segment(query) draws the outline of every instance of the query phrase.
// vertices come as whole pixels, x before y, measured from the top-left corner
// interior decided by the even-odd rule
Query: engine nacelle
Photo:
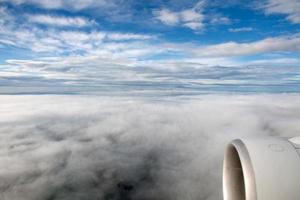
[[[271,137],[263,137],[261,138],[256,138],[238,139],[231,142],[227,147],[225,154],[223,170],[223,192],[224,200],[300,200],[300,137],[290,139]]]

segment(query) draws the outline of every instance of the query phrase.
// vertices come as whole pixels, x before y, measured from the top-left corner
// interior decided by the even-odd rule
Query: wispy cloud
[[[204,45],[185,43],[164,42],[154,35],[125,32],[110,32],[97,30],[63,29],[55,27],[47,29],[43,29],[38,26],[30,26],[14,23],[14,16],[5,11],[2,20],[5,26],[0,27],[1,43],[15,47],[26,48],[41,56],[31,59],[7,59],[6,63],[1,65],[2,85],[9,87],[20,85],[28,87],[43,86],[46,92],[52,88],[73,86],[79,93],[84,90],[79,87],[94,86],[91,90],[98,91],[103,91],[101,86],[113,91],[143,91],[148,92],[155,91],[154,96],[165,90],[178,94],[202,92],[209,87],[211,91],[228,91],[235,87],[241,92],[250,88],[245,86],[252,85],[253,90],[261,87],[268,88],[273,92],[284,91],[294,91],[298,74],[298,69],[291,66],[287,68],[280,68],[289,64],[295,66],[299,64],[299,60],[279,55],[276,59],[267,57],[249,61],[241,61],[236,56],[254,55],[260,53],[270,53],[286,51],[291,52],[298,52],[300,41],[298,34],[285,37],[274,37],[247,43],[227,42],[215,45]],[[272,64],[278,68],[265,68],[260,66],[270,66]],[[284,76],[277,76],[276,70],[280,73],[284,72]],[[274,84],[282,86],[271,89]],[[2,88],[2,92],[16,90],[7,90]],[[245,67],[251,65],[251,70]]]
[[[278,37],[268,38],[261,40],[253,42],[246,43],[228,42],[215,45],[209,45],[202,48],[197,49],[196,52],[199,56],[206,56],[210,57],[214,56],[218,57],[227,56],[233,56],[252,55],[261,53],[278,52],[282,52],[286,51],[291,52],[296,52],[300,51],[300,37],[298,33],[294,35],[289,37]]]
[[[280,14],[287,15],[286,19],[292,22],[293,23],[300,23],[300,1],[298,0],[268,0],[259,7],[263,9],[264,9],[265,13],[268,14]]]
[[[79,93],[84,90],[80,87],[89,86],[93,91],[101,90],[104,84],[106,89],[118,91],[143,91],[147,92],[168,90],[177,94],[202,92],[209,88],[209,91],[229,91],[234,90],[241,92],[258,89],[276,92],[284,90],[288,92],[297,90],[296,83],[299,69],[295,68],[300,62],[296,54],[300,52],[299,47],[300,43],[299,34],[294,34],[287,36],[269,37],[248,42],[225,42],[214,44],[202,44],[206,41],[190,42],[177,42],[164,40],[159,34],[131,32],[109,31],[100,29],[100,25],[86,27],[89,23],[93,23],[93,19],[82,17],[84,15],[56,15],[52,14],[38,15],[31,15],[24,13],[16,16],[9,7],[0,9],[0,43],[7,48],[22,49],[30,52],[31,58],[25,59],[17,57],[12,57],[3,62],[0,66],[1,84],[6,87],[12,87],[18,85],[30,87],[43,85],[45,91],[53,90],[50,88],[73,86]],[[175,13],[175,18],[165,22],[181,27],[190,25],[184,23],[192,22],[198,18],[204,5],[202,1],[194,7],[181,10]],[[251,30],[246,27],[228,30],[237,32]],[[261,54],[256,58],[247,59],[247,56],[251,56]],[[266,56],[266,54],[277,54],[276,58]],[[14,90],[2,88],[2,93]],[[40,16],[47,17],[45,21],[40,20]],[[86,21],[77,24],[79,18]],[[42,26],[36,24],[41,22],[48,25]],[[208,18],[206,23],[212,23]],[[49,25],[52,23],[59,23],[56,25]],[[272,85],[281,85],[276,88]],[[215,15],[221,17],[224,15]],[[250,70],[247,66],[251,66]]]
[[[255,30],[254,28],[250,27],[243,27],[239,28],[233,28],[227,29],[231,32],[237,33],[242,32],[251,32]]]
[[[163,9],[154,11],[154,15],[156,19],[165,24],[171,26],[181,26],[189,28],[193,30],[200,30],[204,28],[204,22],[203,22],[205,18],[203,13],[202,12],[205,3],[204,1],[200,1],[192,8],[179,11],[172,11],[168,9]]]
[[[107,39],[112,40],[118,41],[127,40],[145,40],[153,39],[157,38],[153,35],[142,34],[126,33],[108,33],[106,36]]]
[[[215,15],[217,14],[210,16],[210,23],[214,25],[227,25],[231,24],[231,20],[227,17],[220,15]]]
[[[89,20],[81,17],[63,17],[65,16],[56,17],[48,15],[25,15],[27,20],[31,23],[42,23],[46,25],[52,25],[46,29],[34,25],[28,26],[27,22],[21,23],[17,23],[17,18],[7,10],[3,8],[0,14],[2,18],[0,22],[4,25],[0,29],[1,43],[7,45],[29,49],[34,52],[43,53],[55,53],[55,55],[66,54],[77,54],[81,55],[86,53],[101,52],[103,53],[108,52],[119,54],[125,51],[142,50],[144,45],[139,44],[134,47],[134,44],[138,41],[152,40],[156,38],[154,35],[123,32],[116,32],[100,31],[92,27],[91,30],[80,29],[76,30],[69,30],[61,29],[60,26],[76,28],[89,25],[91,26],[95,24],[93,20]],[[125,42],[122,44],[118,44],[114,42]]]
[[[178,24],[180,20],[180,19],[177,13],[175,12],[173,12],[167,9],[161,9],[163,10],[154,11],[154,15],[156,16],[156,19],[160,20],[162,22],[167,25],[174,26]]]
[[[41,15],[34,15],[30,14],[32,15],[27,15],[28,21],[34,23],[46,25],[55,26],[62,26],[77,27],[81,27],[90,26],[96,24],[96,22],[95,21],[89,20],[83,17],[72,17],[58,16],[39,14]]]
[[[50,0],[52,1],[44,0],[0,0],[0,2],[7,2],[15,4],[15,5],[28,4],[34,5],[40,7],[47,9],[59,9],[76,10],[80,10],[90,8],[94,8],[106,6],[111,6],[112,2],[111,1],[103,0],[87,0],[89,1],[83,0],[75,0],[77,1],[71,0]]]

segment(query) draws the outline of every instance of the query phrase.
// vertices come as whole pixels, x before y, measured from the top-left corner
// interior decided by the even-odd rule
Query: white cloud
[[[44,29],[34,24],[16,23],[17,19],[7,10],[2,9],[0,21],[5,25],[0,27],[0,45],[12,46],[33,51],[33,59],[20,61],[11,58],[5,65],[10,67],[1,72],[1,75],[11,76],[14,81],[15,74],[24,75],[30,75],[40,82],[51,82],[55,85],[58,79],[63,80],[58,84],[80,84],[82,80],[92,85],[103,84],[103,79],[121,81],[120,85],[125,85],[130,81],[145,81],[152,84],[169,84],[170,87],[179,82],[189,87],[195,79],[188,80],[188,76],[193,76],[197,72],[199,76],[196,80],[202,83],[218,81],[218,83],[241,82],[240,71],[234,72],[238,75],[230,80],[218,80],[226,70],[218,70],[217,66],[230,67],[239,67],[249,63],[239,60],[236,56],[252,55],[258,53],[283,52],[290,52],[299,51],[300,40],[298,34],[287,37],[276,37],[245,43],[229,42],[213,45],[201,45],[193,43],[168,43],[160,40],[154,35],[125,32],[110,32],[93,29],[87,31],[83,29],[76,29],[77,31],[55,27]],[[296,65],[298,60],[287,59],[285,54],[281,54],[278,58],[277,65],[285,66],[289,63]],[[190,21],[196,20],[198,16],[189,9],[183,12],[181,20]],[[200,71],[201,67],[215,69],[218,74],[217,78],[208,78],[204,80],[202,72],[206,77],[210,75],[206,70]],[[184,25],[199,30],[198,23],[189,22]],[[258,61],[265,65],[268,59],[272,64],[272,58]],[[15,82],[26,82],[19,79]],[[49,57],[56,57],[55,59],[49,60]],[[114,73],[108,72],[114,69]]]
[[[76,10],[80,10],[90,8],[103,7],[110,6],[113,4],[109,1],[105,0],[0,0],[0,2],[9,2],[18,5],[25,4],[29,4],[41,7],[47,9],[59,9]]]
[[[200,30],[204,28],[204,16],[202,12],[203,7],[204,5],[204,1],[201,1],[197,4],[192,9],[188,9],[180,11],[171,11],[168,9],[163,9],[154,11],[154,15],[156,19],[167,25],[172,26],[181,26],[189,28],[193,30]]]
[[[227,25],[231,23],[231,20],[227,17],[220,15],[213,15],[209,18],[211,18],[210,21],[210,23],[215,24],[216,24],[219,25],[217,24]]]
[[[3,31],[6,26],[10,26],[14,24],[16,19],[15,18],[9,11],[7,8],[3,7],[0,6],[0,31]]]
[[[60,16],[60,17],[45,15],[26,15],[25,19],[27,19],[31,22],[42,23],[54,25],[44,29],[34,24],[21,23],[17,23],[17,19],[6,9],[1,9],[0,14],[1,18],[0,23],[4,25],[0,27],[0,43],[4,45],[9,45],[29,49],[34,52],[58,55],[65,54],[94,54],[94,52],[102,53],[106,52],[107,56],[121,55],[130,54],[132,57],[136,52],[136,55],[140,55],[146,50],[143,50],[147,44],[136,43],[139,41],[144,41],[156,39],[155,35],[133,33],[129,33],[100,31],[93,28],[90,32],[83,29],[80,29],[76,31],[61,29],[55,26],[61,26],[76,27],[85,26],[93,23],[93,21],[80,17],[66,17]],[[117,46],[115,43],[116,41],[120,43]],[[118,47],[111,50],[112,46]],[[139,50],[141,54],[137,54]]]
[[[8,61],[6,65],[10,67],[2,71],[1,75],[6,77],[10,76],[14,81],[6,81],[6,85],[16,82],[32,85],[37,84],[22,80],[22,76],[31,76],[33,80],[38,79],[39,84],[48,83],[55,85],[82,85],[82,80],[91,85],[100,85],[107,81],[119,81],[119,84],[124,86],[131,81],[143,81],[155,86],[159,84],[168,84],[171,88],[178,82],[192,89],[195,82],[208,83],[241,83],[240,69],[233,72],[238,75],[229,80],[222,80],[225,69],[219,69],[215,66],[227,66],[236,67],[251,63],[240,61],[232,56],[239,56],[282,51],[299,51],[300,40],[298,35],[287,37],[277,37],[246,43],[237,43],[233,42],[214,45],[201,46],[189,43],[167,43],[159,41],[155,36],[146,34],[93,31],[86,31],[82,30],[72,31],[53,28],[43,29],[33,25],[29,27],[14,23],[14,20],[5,20],[11,17],[3,17],[5,26],[0,27],[1,38],[0,43],[28,49],[38,53],[39,58],[20,61],[16,59]],[[281,55],[276,65],[285,66],[292,61],[285,59],[285,55]],[[56,59],[49,59],[49,56],[56,56]],[[210,67],[215,73],[205,69]],[[198,77],[192,80],[187,76]],[[258,76],[254,71],[253,78]],[[19,78],[13,79],[17,73]],[[194,18],[187,15],[186,19]],[[157,55],[162,58],[155,60]],[[292,64],[298,64],[295,59]],[[212,73],[216,76],[209,78]],[[270,58],[270,63],[274,59]],[[281,84],[282,79],[278,79]]]
[[[156,38],[156,37],[152,35],[142,34],[126,33],[110,33],[108,32],[106,36],[107,39],[112,40],[120,41],[121,40],[147,40]]]
[[[298,0],[267,0],[266,3],[263,4],[262,9],[264,9],[266,14],[282,14],[287,15],[287,19],[293,23],[300,23],[300,1]]]
[[[178,14],[178,13],[170,11],[171,10],[165,9],[161,9],[163,10],[154,11],[154,16],[155,14],[156,19],[160,20],[161,22],[167,25],[173,26],[178,24],[180,22],[180,18]]]
[[[81,199],[121,199],[134,196],[139,199],[154,199],[175,200],[192,199],[211,200],[222,199],[221,187],[223,152],[226,144],[233,139],[250,136],[263,136],[267,135],[289,137],[296,136],[300,133],[299,117],[300,119],[299,95],[248,95],[244,96],[222,95],[204,95],[190,99],[171,98],[173,100],[152,101],[136,98],[81,96],[48,96],[7,96],[1,95],[0,100],[0,139],[0,158],[1,200],[66,199],[76,200]]]
[[[158,42],[156,36],[147,34],[112,32],[107,32],[95,30],[91,31],[77,30],[79,31],[68,31],[54,28],[42,29],[37,26],[31,25],[29,29],[28,25],[14,23],[16,19],[6,10],[3,10],[1,19],[4,26],[0,27],[1,44],[14,46],[29,49],[35,52],[48,54],[48,56],[59,55],[87,55],[96,55],[102,57],[121,58],[137,60],[143,59],[143,57],[152,57],[156,55],[163,54],[173,56],[173,58],[179,58],[184,62],[185,58],[196,59],[202,59],[202,64],[217,65],[235,65],[235,60],[229,59],[216,59],[222,57],[226,57],[250,55],[261,53],[280,52],[292,52],[299,51],[300,39],[298,34],[287,37],[273,37],[247,43],[227,42],[221,44],[200,46],[195,44],[172,43]],[[196,16],[186,11],[184,19],[189,20],[195,19]],[[198,23],[191,22],[184,25],[195,29],[200,28]]]
[[[204,25],[203,23],[195,22],[188,22],[183,25],[183,26],[187,27],[193,30],[199,30],[203,29]]]
[[[181,11],[180,16],[181,14],[181,19],[182,21],[187,23],[190,22],[202,22],[203,18],[203,15],[202,14],[197,12],[197,10],[193,9],[187,9],[189,10],[185,10]]]
[[[205,20],[209,21],[210,23],[215,25],[222,24],[230,24],[231,20],[227,17],[223,16],[220,14],[215,14],[206,16],[204,13],[204,8],[206,4],[207,1],[201,0],[192,8],[178,11],[172,11],[168,9],[165,8],[160,10],[157,10],[153,12],[155,19],[169,26],[180,26],[189,28],[193,30],[198,31],[203,30],[205,26]]]
[[[230,28],[229,31],[232,32],[238,33],[239,32],[251,32],[255,30],[254,28],[250,27],[243,27],[239,28]]]
[[[280,37],[268,38],[254,42],[246,43],[228,42],[220,44],[204,46],[203,48],[199,48],[194,52],[200,56],[216,57],[231,56],[237,56],[250,55],[262,53],[277,52],[287,52],[300,51],[300,36],[296,34],[290,37]]]
[[[95,21],[92,21],[87,19],[83,17],[74,17],[56,16],[46,15],[42,14],[44,15],[27,15],[27,17],[28,21],[34,23],[47,25],[54,26],[62,26],[77,27],[81,27],[90,26],[96,24]]]

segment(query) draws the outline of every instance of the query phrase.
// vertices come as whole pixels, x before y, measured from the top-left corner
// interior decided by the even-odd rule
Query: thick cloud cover
[[[252,135],[271,135],[294,136],[300,133],[300,95],[249,95],[245,96],[215,95],[208,95],[195,98],[152,100],[139,98],[82,96],[0,96],[0,200],[7,200],[116,200],[120,199],[135,200],[184,200],[213,200],[222,199],[221,189],[222,159],[225,144],[234,138]]]

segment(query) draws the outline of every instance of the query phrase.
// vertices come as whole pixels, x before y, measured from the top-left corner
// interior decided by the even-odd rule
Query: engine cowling
[[[227,146],[224,157],[223,176],[223,192],[224,200],[300,200],[300,137],[290,139],[273,137],[262,137],[260,138],[252,138],[238,139],[233,141]]]

